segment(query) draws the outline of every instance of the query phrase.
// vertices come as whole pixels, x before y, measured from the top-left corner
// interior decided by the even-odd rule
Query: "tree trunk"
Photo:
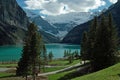
[[[27,79],[24,80],[28,80],[27,74],[25,78]]]
[[[36,75],[35,72],[36,74],[35,67],[35,61],[34,59],[33,68],[33,80],[36,80]]]

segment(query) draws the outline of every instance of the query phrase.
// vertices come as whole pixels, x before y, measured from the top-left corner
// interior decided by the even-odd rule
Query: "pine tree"
[[[96,30],[98,27],[98,21],[97,17],[94,17],[94,19],[91,24],[91,26],[88,33],[88,41],[86,47],[87,45],[87,54],[88,52],[87,56],[88,55],[87,59],[90,60],[91,60],[92,56],[92,54],[96,51],[94,51],[96,39]]]
[[[49,51],[48,57],[50,61],[52,61],[54,56],[53,55],[52,50],[50,53]]]
[[[70,50],[68,50],[67,53],[67,55],[69,63],[72,63],[74,58],[74,54],[70,52],[72,51]]]
[[[67,56],[67,52],[68,51],[64,50],[64,58],[68,57]]]
[[[114,24],[113,22],[112,15],[113,14],[109,13],[108,18],[108,29],[109,39],[108,44],[109,42],[109,58],[108,56],[110,63],[109,65],[111,65],[115,63],[116,61],[116,57],[118,52],[119,42],[118,33],[117,29]]]
[[[118,43],[117,32],[112,20],[111,16],[110,16],[107,18],[106,18],[103,16],[101,20],[101,22],[96,32],[96,38],[94,50],[95,51],[92,55],[92,59],[91,61],[94,72],[95,71],[105,68],[114,64],[115,64],[115,55],[117,51],[118,45]]]
[[[28,42],[25,42],[25,44],[23,48],[22,59],[21,57],[19,63],[18,61],[18,66],[16,71],[16,75],[21,76],[22,74],[23,78],[25,75],[26,79],[27,80],[27,75],[31,74],[30,71],[31,73],[31,68],[29,60],[30,60],[29,53],[29,46]]]
[[[42,58],[43,70],[45,73],[45,65],[48,64],[48,61],[46,49],[45,45],[43,45],[43,50],[42,54],[43,58]]]
[[[84,32],[82,37],[81,48],[81,58],[84,62],[85,64],[85,60],[87,60],[88,56],[87,58],[88,54],[87,52],[88,50],[87,46],[88,40],[87,32]]]
[[[119,39],[118,38],[117,30],[113,22],[112,15],[110,14],[109,13],[108,17],[104,17],[103,14],[101,20],[99,22],[101,23],[98,23],[97,17],[95,17],[88,33],[88,36],[86,32],[85,34],[84,32],[81,45],[81,53],[82,59],[86,60],[86,59],[90,60],[92,69],[94,70],[92,71],[96,71],[110,66],[116,63],[116,58],[118,50],[118,45],[119,47],[118,43]],[[88,56],[85,56],[86,55]]]
[[[79,53],[77,49],[74,53],[74,57],[77,59],[79,59]]]
[[[20,60],[18,64],[18,67],[16,73],[18,75],[25,75],[23,74],[28,75],[28,73],[32,74],[33,76],[33,80],[35,80],[36,76],[36,74],[37,74],[39,70],[38,71],[37,67],[40,66],[40,59],[41,61],[40,57],[41,59],[40,54],[41,56],[40,52],[41,53],[45,50],[42,48],[45,48],[43,44],[42,38],[39,33],[37,27],[38,26],[35,26],[32,22],[28,28],[28,37],[27,35],[25,46],[23,48],[22,58]]]

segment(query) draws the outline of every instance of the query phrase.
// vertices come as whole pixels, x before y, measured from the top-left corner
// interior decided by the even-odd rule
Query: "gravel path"
[[[89,66],[89,63],[85,64],[86,65],[82,64],[78,63],[78,64],[72,66],[59,70],[50,72],[38,74],[38,76],[45,76],[58,73],[71,70],[73,69],[77,69],[77,68],[81,69],[85,69],[84,68]]]

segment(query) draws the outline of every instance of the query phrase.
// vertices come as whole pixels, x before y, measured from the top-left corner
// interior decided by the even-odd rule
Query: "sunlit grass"
[[[113,66],[102,70],[97,72],[93,73],[80,77],[79,77],[71,80],[120,80],[120,63],[118,64],[117,64]]]

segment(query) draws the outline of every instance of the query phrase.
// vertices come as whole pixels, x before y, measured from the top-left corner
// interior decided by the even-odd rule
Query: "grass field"
[[[49,65],[53,65],[54,67],[47,67],[47,68],[46,67],[44,72],[51,72],[51,71],[56,71],[56,70],[59,70],[75,64],[80,63],[80,60],[74,60],[73,63],[69,64],[69,61],[66,60],[54,60],[55,61],[49,62]],[[24,78],[21,77],[15,77],[15,70],[12,71],[10,70],[10,71],[0,72],[0,80],[24,80]],[[4,64],[0,64],[0,68],[14,68],[17,67],[17,64],[16,63],[4,63]],[[60,77],[60,75],[64,75],[66,74],[69,73],[69,72],[65,72],[65,73],[59,74],[57,76]],[[54,79],[51,79],[54,78],[54,76],[56,76],[56,75],[52,75],[51,78],[49,80],[54,80]],[[57,80],[56,78],[55,80]],[[70,72],[71,72],[71,71]],[[53,77],[52,76],[53,76]]]
[[[72,79],[73,80],[120,80],[120,63],[119,63],[115,65],[105,69],[101,70],[97,72],[96,72],[86,75]],[[14,77],[15,75],[15,71],[14,73],[12,72],[7,71],[5,72],[0,72],[0,80],[24,80],[24,78],[20,77]],[[71,70],[73,71],[68,71],[64,72],[51,75],[48,76],[48,80],[57,80],[62,77],[66,75],[67,74],[71,73],[72,72],[76,70]],[[52,68],[46,69],[46,72],[49,72],[61,69],[62,68],[64,67],[58,67],[56,68]],[[75,63],[72,64],[70,65],[73,65]],[[75,61],[76,64],[77,61]]]
[[[0,68],[3,68],[8,67],[6,68],[16,67],[18,65],[15,63],[11,63],[13,64],[7,63],[3,64],[0,64]]]
[[[120,80],[120,63],[119,63],[115,65],[110,67],[97,72],[87,75],[73,79],[71,80]]]
[[[51,72],[51,71],[56,71],[56,70],[59,70],[77,64],[77,63],[80,63],[80,60],[74,60],[73,63],[69,64],[69,61],[66,60],[55,60],[49,63],[49,65],[53,65],[56,66],[56,67],[49,67],[49,68],[45,68],[45,71],[44,72]],[[58,67],[57,67],[58,66]]]
[[[80,63],[80,60],[74,60],[73,63],[69,64],[69,61],[67,60],[53,60],[53,61],[48,63],[48,65],[59,66],[70,66],[75,64]],[[0,68],[3,67],[1,68],[8,67],[17,67],[17,63],[3,63],[5,64],[0,63]]]
[[[49,63],[49,65],[53,65],[62,66],[70,66],[75,64],[80,63],[80,60],[74,60],[73,63],[69,63],[69,61],[67,60],[53,60],[53,61]]]
[[[12,76],[16,75],[14,73],[2,72],[0,72],[0,78],[3,78]]]
[[[74,71],[73,69],[72,71],[68,71],[64,72],[51,75],[48,76],[48,80],[57,80],[65,75],[70,73]]]

